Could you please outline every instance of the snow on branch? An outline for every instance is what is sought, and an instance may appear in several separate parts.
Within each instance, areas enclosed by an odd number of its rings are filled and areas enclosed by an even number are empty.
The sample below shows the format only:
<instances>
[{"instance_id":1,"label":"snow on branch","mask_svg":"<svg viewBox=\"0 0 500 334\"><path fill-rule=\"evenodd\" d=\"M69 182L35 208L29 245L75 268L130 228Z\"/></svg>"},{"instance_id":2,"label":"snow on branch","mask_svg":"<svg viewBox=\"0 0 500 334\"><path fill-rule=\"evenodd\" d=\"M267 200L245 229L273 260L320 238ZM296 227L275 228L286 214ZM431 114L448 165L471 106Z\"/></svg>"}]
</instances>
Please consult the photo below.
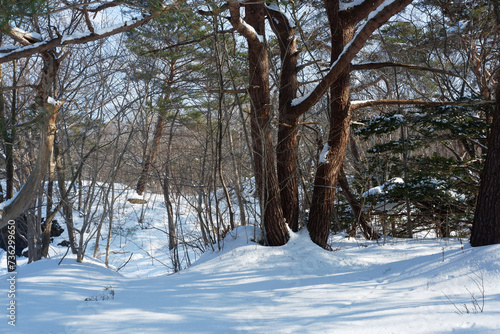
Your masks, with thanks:
<instances>
[{"instance_id":1,"label":"snow on branch","mask_svg":"<svg viewBox=\"0 0 500 334\"><path fill-rule=\"evenodd\" d=\"M0 48L0 64L22 58L31 56L38 53L44 52L53 48L76 44L82 44L98 40L124 32L128 31L145 24L156 17L168 11L177 9L175 5L166 6L160 11L153 12L147 15L132 19L121 24L101 29L60 36L49 40L42 40L40 35L26 32L18 28L12 27L9 31L9 35L24 45L17 47L9 46Z\"/></svg>"},{"instance_id":2,"label":"snow on branch","mask_svg":"<svg viewBox=\"0 0 500 334\"><path fill-rule=\"evenodd\" d=\"M326 92L332 84L349 65L352 60L362 48L373 32L388 21L393 16L405 8L413 0L386 0L372 12L368 16L367 20L351 41L345 46L343 51L334 63L332 63L330 70L318 84L309 94L306 98L302 98L292 101L292 113L296 115L300 115L304 113L317 103Z\"/></svg>"},{"instance_id":3,"label":"snow on branch","mask_svg":"<svg viewBox=\"0 0 500 334\"><path fill-rule=\"evenodd\" d=\"M364 2L364 0L354 0L350 2L344 2L340 1L339 4L339 10L344 11L346 11L355 7L363 4Z\"/></svg>"},{"instance_id":4,"label":"snow on branch","mask_svg":"<svg viewBox=\"0 0 500 334\"><path fill-rule=\"evenodd\" d=\"M256 30L249 24L245 20L241 18L240 13L240 5L238 1L229 1L228 3L230 14L230 19L229 17L230 22L237 32L247 39L250 43L264 43L263 36L258 34Z\"/></svg>"},{"instance_id":5,"label":"snow on branch","mask_svg":"<svg viewBox=\"0 0 500 334\"><path fill-rule=\"evenodd\" d=\"M280 21L284 22L287 26L287 28L292 29L297 27L287 14L280 10L277 4L277 3L272 2L274 3L268 5L267 3L265 6L269 13L270 12L273 17L274 21L274 23L279 24L280 24ZM277 16L280 18L279 20L275 17Z\"/></svg>"}]
</instances>

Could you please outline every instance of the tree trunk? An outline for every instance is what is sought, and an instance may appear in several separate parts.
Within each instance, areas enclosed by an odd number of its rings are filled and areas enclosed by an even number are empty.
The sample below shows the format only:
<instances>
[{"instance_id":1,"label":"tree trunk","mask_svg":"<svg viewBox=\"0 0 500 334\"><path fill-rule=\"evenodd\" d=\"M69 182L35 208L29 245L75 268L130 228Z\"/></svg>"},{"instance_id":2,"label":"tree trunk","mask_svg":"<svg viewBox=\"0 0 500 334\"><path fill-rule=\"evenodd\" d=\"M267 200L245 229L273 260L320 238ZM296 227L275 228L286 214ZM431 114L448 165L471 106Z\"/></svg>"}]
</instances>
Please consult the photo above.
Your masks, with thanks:
<instances>
[{"instance_id":1,"label":"tree trunk","mask_svg":"<svg viewBox=\"0 0 500 334\"><path fill-rule=\"evenodd\" d=\"M165 119L167 115L168 111L166 110L160 110L158 116L155 126L152 146L149 152L145 156L144 160L142 164L142 170L138 181L136 186L136 190L138 195L142 195L146 187L146 185L149 179L149 174L152 166L156 160L164 127ZM176 61L172 61L169 70L169 74L165 90L168 91L172 88L173 83L176 72ZM166 93L162 100L168 101L170 98L170 94Z\"/></svg>"},{"instance_id":2,"label":"tree trunk","mask_svg":"<svg viewBox=\"0 0 500 334\"><path fill-rule=\"evenodd\" d=\"M349 67L347 66L330 88L330 130L327 144L324 148L324 152L315 177L311 207L308 224L309 233L313 242L324 248L328 248L327 244L334 207L336 183L344 161L349 135L351 117L349 100L350 96L350 82ZM327 5L327 9L332 35L332 46L331 57L332 61L338 58L346 46L353 38L355 25L345 22L339 18L338 8Z\"/></svg>"},{"instance_id":3,"label":"tree trunk","mask_svg":"<svg viewBox=\"0 0 500 334\"><path fill-rule=\"evenodd\" d=\"M73 219L73 208L72 204L69 200L67 195L67 191L65 184L64 169L63 165L62 156L59 148L59 144L57 140L55 140L54 145L54 154L56 165L56 173L59 191L61 199L63 202L62 207L62 211L66 224L67 231L71 250L73 255L77 253L77 249L74 232ZM80 175L80 168L78 172Z\"/></svg>"},{"instance_id":4,"label":"tree trunk","mask_svg":"<svg viewBox=\"0 0 500 334\"><path fill-rule=\"evenodd\" d=\"M264 42L260 40L258 36L265 36L265 22L266 12L263 2L247 3L245 7L246 21L254 29L253 31L241 23L241 19L239 15L239 5L236 1L229 2L231 14L231 23L247 40L248 44L249 74L249 93L251 101L251 132L255 174L257 191L258 191L265 235L268 244L272 246L284 245L288 241L289 236L282 210L275 160L271 123L272 119L271 108L269 78L269 63L267 51Z\"/></svg>"},{"instance_id":5,"label":"tree trunk","mask_svg":"<svg viewBox=\"0 0 500 334\"><path fill-rule=\"evenodd\" d=\"M42 232L42 237L41 256L46 258L48 256L51 239L51 235L52 223L53 219L48 217L50 216L53 204L53 191L55 171L55 166L53 162L54 158L54 151L50 152L49 164L49 168L48 174L49 178L48 182L46 198L46 203L45 228ZM56 140L55 137L54 135L54 140Z\"/></svg>"},{"instance_id":6,"label":"tree trunk","mask_svg":"<svg viewBox=\"0 0 500 334\"><path fill-rule=\"evenodd\" d=\"M292 104L292 100L297 97L297 91L299 86L297 76L297 65L299 53L295 36L295 28L291 26L289 20L280 12L268 8L268 12L271 17L270 23L273 30L278 39L280 51L280 57L282 65L280 76L279 93L279 116L278 139L276 151L277 163L277 169L280 191L281 201L284 217L292 231L298 232L299 207L298 186L297 154L298 136L298 122L300 115L291 113L290 108Z\"/></svg>"},{"instance_id":7,"label":"tree trunk","mask_svg":"<svg viewBox=\"0 0 500 334\"><path fill-rule=\"evenodd\" d=\"M149 152L145 156L144 160L142 164L142 168L140 176L136 186L137 195L141 195L145 191L146 185L149 179L149 175L152 165L156 159L159 146L164 126L165 118L165 112L159 112L157 120L155 126L152 146Z\"/></svg>"},{"instance_id":8,"label":"tree trunk","mask_svg":"<svg viewBox=\"0 0 500 334\"><path fill-rule=\"evenodd\" d=\"M497 81L495 93L496 101L491 130L488 143L488 150L484 168L481 177L481 181L473 223L470 241L472 246L482 246L500 243L500 98L500 85L498 82L500 79L500 68L497 68Z\"/></svg>"},{"instance_id":9,"label":"tree trunk","mask_svg":"<svg viewBox=\"0 0 500 334\"><path fill-rule=\"evenodd\" d=\"M56 103L50 94L52 90L52 85L55 79L59 65L57 58L50 52L42 53L44 64L41 76L41 80L37 88L37 94L36 103L39 108L39 112L44 114L41 133L41 141L37 159L28 179L23 187L12 202L1 211L2 217L0 228L7 225L8 221L15 218L28 208L33 201L33 196L39 188L47 170L50 157L52 150L56 128L55 124L60 103Z\"/></svg>"},{"instance_id":10,"label":"tree trunk","mask_svg":"<svg viewBox=\"0 0 500 334\"><path fill-rule=\"evenodd\" d=\"M3 96L3 90L0 94L0 124L1 134L3 138L5 147L6 181L6 194L4 195L5 199L9 199L13 197L14 193L14 152L13 148L15 137L15 128L11 129L9 134L5 112ZM11 109L10 124L15 124L17 120L16 114L17 98L17 89L13 89L12 96ZM17 77L16 75L17 61L13 61L13 80L12 85L17 86ZM3 88L3 74L1 66L0 69L0 88Z\"/></svg>"}]
</instances>

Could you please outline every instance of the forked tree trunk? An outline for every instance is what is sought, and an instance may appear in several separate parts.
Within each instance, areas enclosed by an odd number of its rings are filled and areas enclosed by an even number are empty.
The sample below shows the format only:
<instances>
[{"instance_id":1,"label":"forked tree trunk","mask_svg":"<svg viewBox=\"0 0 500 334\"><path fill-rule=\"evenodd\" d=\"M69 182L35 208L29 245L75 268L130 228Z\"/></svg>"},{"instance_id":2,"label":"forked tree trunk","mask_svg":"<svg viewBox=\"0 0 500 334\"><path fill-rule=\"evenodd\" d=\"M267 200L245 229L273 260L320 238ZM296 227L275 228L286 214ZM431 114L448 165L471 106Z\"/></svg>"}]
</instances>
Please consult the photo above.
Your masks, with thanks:
<instances>
[{"instance_id":1,"label":"forked tree trunk","mask_svg":"<svg viewBox=\"0 0 500 334\"><path fill-rule=\"evenodd\" d=\"M484 168L481 177L481 181L473 223L470 241L472 246L480 246L496 244L500 243L500 98L500 85L498 82L500 79L500 68L497 68L497 81L495 93L496 102L493 117L493 122L488 142L488 150Z\"/></svg>"},{"instance_id":2,"label":"forked tree trunk","mask_svg":"<svg viewBox=\"0 0 500 334\"><path fill-rule=\"evenodd\" d=\"M329 147L325 161L319 166L316 177L308 228L312 239L319 245L326 248L335 196L335 186L344 157L348 138L350 117L349 98L349 67L351 61L361 49L372 33L394 15L406 7L413 0L397 0L388 3L367 18L384 0L366 0L362 3L341 12L339 8L339 0L324 0L330 25L332 40L331 68L311 92L298 101L291 103L296 93L295 82L296 61L297 53L294 49L293 30L282 13L265 5L264 1L244 1L246 18L242 20L239 13L240 3L234 0L228 2L233 27L247 40L249 47L250 98L252 103L251 118L255 173L266 230L277 242L281 245L288 240L288 234L283 227L285 218L293 228L296 220L294 216L298 206L296 200L298 172L296 172L297 126L299 117L310 109L330 89L332 95L330 109L331 117L330 132L328 141ZM278 174L270 163L274 161L272 139L270 129L271 118L269 105L270 101L269 95L268 60L261 37L265 36L264 19L267 14L274 21L271 25L280 42L282 66L280 94L280 128L278 154ZM352 42L355 27L362 19L368 19ZM281 189L281 196L288 196L282 202L279 192L275 190L278 185Z\"/></svg>"},{"instance_id":3,"label":"forked tree trunk","mask_svg":"<svg viewBox=\"0 0 500 334\"><path fill-rule=\"evenodd\" d=\"M251 129L252 145L256 183L260 201L262 219L267 243L272 246L283 245L288 241L289 236L282 210L275 160L275 152L272 137L272 120L269 79L269 61L265 43L259 38L265 35L265 22L266 12L263 2L249 2L245 4L245 20L253 29L243 25L239 13L240 5L236 2L230 1L231 23L247 40L248 44L249 74L249 93L251 101Z\"/></svg>"}]
</instances>

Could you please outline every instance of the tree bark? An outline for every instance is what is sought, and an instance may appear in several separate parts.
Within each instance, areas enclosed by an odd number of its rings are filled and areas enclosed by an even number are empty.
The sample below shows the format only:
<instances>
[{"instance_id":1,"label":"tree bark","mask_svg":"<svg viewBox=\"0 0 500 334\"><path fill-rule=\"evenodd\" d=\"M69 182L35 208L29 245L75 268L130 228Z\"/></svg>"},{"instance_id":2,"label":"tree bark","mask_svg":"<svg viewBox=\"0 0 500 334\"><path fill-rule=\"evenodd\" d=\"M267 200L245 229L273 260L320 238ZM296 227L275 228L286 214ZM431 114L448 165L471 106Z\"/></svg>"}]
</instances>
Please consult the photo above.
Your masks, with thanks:
<instances>
[{"instance_id":1,"label":"tree bark","mask_svg":"<svg viewBox=\"0 0 500 334\"><path fill-rule=\"evenodd\" d=\"M297 42L295 36L295 28L291 26L287 18L280 12L267 8L268 13L272 20L269 20L271 26L278 39L282 69L281 67L279 90L279 116L278 139L276 151L277 163L277 169L280 191L281 201L284 217L288 225L294 233L298 231L299 208L298 185L298 176L297 164L298 126L299 116L290 113L290 107L293 99L297 97L297 91L299 86L297 76L297 69L298 55Z\"/></svg>"},{"instance_id":2,"label":"tree bark","mask_svg":"<svg viewBox=\"0 0 500 334\"><path fill-rule=\"evenodd\" d=\"M330 89L330 128L327 147L324 148L325 153L316 173L308 226L309 233L312 241L324 248L329 248L327 244L334 207L336 184L344 161L349 135L351 115L350 110L350 80L349 69L348 65L333 83ZM339 17L338 4L326 3L332 38L332 46L331 57L332 61L340 57L346 45L353 39L356 21L343 20Z\"/></svg>"},{"instance_id":3,"label":"tree bark","mask_svg":"<svg viewBox=\"0 0 500 334\"><path fill-rule=\"evenodd\" d=\"M248 43L249 75L250 79L249 92L251 103L251 133L256 185L259 196L265 236L268 244L272 246L284 245L288 241L289 236L282 209L275 160L275 154L272 136L272 120L269 79L269 63L267 51L264 42L259 39L265 35L265 23L266 11L263 1L245 3L245 15L246 23L244 23L239 14L240 4L232 0L229 4L231 16L230 21L234 28L245 37Z\"/></svg>"},{"instance_id":4,"label":"tree bark","mask_svg":"<svg viewBox=\"0 0 500 334\"><path fill-rule=\"evenodd\" d=\"M146 155L142 164L142 170L138 181L136 186L136 190L139 196L145 191L146 185L149 179L149 174L152 166L156 160L164 127L165 121L167 114L167 110L160 110L157 118L154 131L152 147ZM172 61L169 69L169 73L166 90L169 91L173 84L174 79L176 72L176 62ZM170 94L166 93L163 100L170 100Z\"/></svg>"},{"instance_id":5,"label":"tree bark","mask_svg":"<svg viewBox=\"0 0 500 334\"><path fill-rule=\"evenodd\" d=\"M495 91L496 103L493 115L493 121L488 142L488 150L484 168L482 173L480 186L473 223L470 241L472 247L496 244L500 243L500 98L500 85L498 82L500 79L500 68L497 68L497 80Z\"/></svg>"},{"instance_id":6,"label":"tree bark","mask_svg":"<svg viewBox=\"0 0 500 334\"><path fill-rule=\"evenodd\" d=\"M37 88L36 104L38 105L39 110L44 116L42 121L41 138L40 146L35 164L28 179L22 189L17 195L12 202L1 210L2 220L0 223L0 228L7 225L8 221L17 217L33 203L33 195L37 192L46 173L53 145L56 128L55 124L60 103L55 101L50 94L52 90L52 85L55 79L59 66L59 62L55 55L51 52L46 52L42 54L44 62L40 83Z\"/></svg>"},{"instance_id":7,"label":"tree bark","mask_svg":"<svg viewBox=\"0 0 500 334\"><path fill-rule=\"evenodd\" d=\"M331 90L330 117L330 128L327 148L328 148L324 161L320 161L315 178L310 212L308 224L308 230L312 241L324 248L328 248L327 242L330 231L331 219L333 215L335 197L336 185L339 173L343 164L349 136L350 122L351 118L349 104L349 75L347 70L335 81L335 83Z\"/></svg>"}]
</instances>

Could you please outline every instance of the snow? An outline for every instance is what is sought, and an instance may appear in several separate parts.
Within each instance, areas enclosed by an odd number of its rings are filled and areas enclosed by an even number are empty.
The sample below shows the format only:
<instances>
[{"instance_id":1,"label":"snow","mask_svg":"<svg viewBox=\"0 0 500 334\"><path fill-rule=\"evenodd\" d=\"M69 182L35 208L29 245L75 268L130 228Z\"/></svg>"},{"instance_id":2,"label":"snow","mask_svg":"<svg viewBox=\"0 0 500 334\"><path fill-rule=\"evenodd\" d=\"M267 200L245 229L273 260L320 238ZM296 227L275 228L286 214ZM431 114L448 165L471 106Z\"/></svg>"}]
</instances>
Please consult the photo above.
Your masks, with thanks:
<instances>
[{"instance_id":1,"label":"snow","mask_svg":"<svg viewBox=\"0 0 500 334\"><path fill-rule=\"evenodd\" d=\"M365 0L354 0L350 2L340 2L339 4L339 8L341 11L345 11L353 8L357 6L362 4Z\"/></svg>"},{"instance_id":2,"label":"snow","mask_svg":"<svg viewBox=\"0 0 500 334\"><path fill-rule=\"evenodd\" d=\"M496 333L500 325L500 285L500 245L473 249L457 240L394 240L384 245L369 243L363 246L340 235L331 239L336 251L328 252L314 245L306 232L293 233L287 245L280 247L264 247L251 241L253 233L248 227L238 229L227 237L223 251L205 255L190 268L177 274L148 278L131 279L105 268L99 261L87 259L85 263L76 263L74 257L68 255L59 266L60 257L39 261L19 269L16 279L16 300L17 310L16 329L8 326L5 319L0 326L2 333L138 333L350 333ZM483 291L485 299L483 312L465 314L464 304L474 311L470 295L477 297L481 308ZM8 291L7 276L1 276L0 291ZM7 292L0 296L1 305L7 305Z\"/></svg>"},{"instance_id":3,"label":"snow","mask_svg":"<svg viewBox=\"0 0 500 334\"><path fill-rule=\"evenodd\" d=\"M327 141L324 145L322 150L320 154L319 161L320 164L324 163L328 163L327 158L326 160L330 147Z\"/></svg>"},{"instance_id":4,"label":"snow","mask_svg":"<svg viewBox=\"0 0 500 334\"><path fill-rule=\"evenodd\" d=\"M347 238L341 234L331 236L329 243L335 251L327 251L313 244L306 230L291 234L289 242L281 247L266 247L257 243L262 232L255 226L239 227L227 235L220 251L208 251L197 257L193 256L193 265L175 274L163 264L169 260L168 247L158 247L168 242L165 234L158 231L164 222L164 210L160 195L146 193L141 198L148 202L144 206L127 202L127 198L138 198L123 185L115 185L117 204L115 222L122 230L135 230L139 223L143 228L113 240L110 270L100 260L87 257L83 263L77 263L74 254L63 258L66 248L52 245L50 258L26 265L26 258L18 258L19 267L16 274L6 274L6 253L0 250L0 305L4 305L0 322L0 333L277 333L497 333L500 326L500 245L472 248L465 239L392 239L388 237L379 242ZM194 215L187 201L177 200L176 212L184 229L197 229L190 220ZM9 279L15 275L16 328L8 325ZM132 254L130 262L118 272L114 271ZM141 250L149 252L154 257L145 257ZM75 214L75 225L82 218Z\"/></svg>"},{"instance_id":5,"label":"snow","mask_svg":"<svg viewBox=\"0 0 500 334\"><path fill-rule=\"evenodd\" d=\"M142 17L139 18L134 18L123 23L122 24L112 25L108 27L97 29L93 33L89 31L83 32L78 32L71 35L66 35L62 36L61 43L65 43L73 40L77 40L83 38L93 35L102 35L110 33L117 29L118 29L124 26L128 26L133 24L140 20L144 18Z\"/></svg>"},{"instance_id":6,"label":"snow","mask_svg":"<svg viewBox=\"0 0 500 334\"><path fill-rule=\"evenodd\" d=\"M75 33L71 35L66 35L62 36L61 41L61 43L64 43L70 41L79 39L90 36L92 33L89 31L85 32L83 32Z\"/></svg>"},{"instance_id":7,"label":"snow","mask_svg":"<svg viewBox=\"0 0 500 334\"><path fill-rule=\"evenodd\" d=\"M5 201L0 203L0 211L2 211L15 200L15 196Z\"/></svg>"},{"instance_id":8,"label":"snow","mask_svg":"<svg viewBox=\"0 0 500 334\"><path fill-rule=\"evenodd\" d=\"M280 10L277 3L275 2L270 3L272 4L266 4L266 8L273 11L281 13L287 20L288 22L288 26L291 28L295 28L296 26L293 20L284 12ZM274 20L276 24L278 24L280 23L276 20Z\"/></svg>"},{"instance_id":9,"label":"snow","mask_svg":"<svg viewBox=\"0 0 500 334\"><path fill-rule=\"evenodd\" d=\"M298 105L308 98L310 96L311 92L300 97L296 98L291 101L291 106L293 107Z\"/></svg>"},{"instance_id":10,"label":"snow","mask_svg":"<svg viewBox=\"0 0 500 334\"><path fill-rule=\"evenodd\" d=\"M405 181L401 178L397 177L389 180L383 184L383 185L372 188L362 194L362 198L363 197L386 194L385 193L385 192L391 189L396 184L403 184L404 182Z\"/></svg>"},{"instance_id":11,"label":"snow","mask_svg":"<svg viewBox=\"0 0 500 334\"><path fill-rule=\"evenodd\" d=\"M56 106L62 103L60 102L62 101L56 100L52 97L49 96L47 99L47 103L48 103L52 105Z\"/></svg>"},{"instance_id":12,"label":"snow","mask_svg":"<svg viewBox=\"0 0 500 334\"><path fill-rule=\"evenodd\" d=\"M264 36L257 33L253 26L249 25L245 20L240 17L239 20L242 25L251 32L251 34L256 36L258 39L260 43L264 43Z\"/></svg>"},{"instance_id":13,"label":"snow","mask_svg":"<svg viewBox=\"0 0 500 334\"><path fill-rule=\"evenodd\" d=\"M42 39L43 39L41 35L35 32L28 32L24 30L17 27L11 27L12 30L25 36L25 37L32 38L38 41L42 41Z\"/></svg>"}]
</instances>

